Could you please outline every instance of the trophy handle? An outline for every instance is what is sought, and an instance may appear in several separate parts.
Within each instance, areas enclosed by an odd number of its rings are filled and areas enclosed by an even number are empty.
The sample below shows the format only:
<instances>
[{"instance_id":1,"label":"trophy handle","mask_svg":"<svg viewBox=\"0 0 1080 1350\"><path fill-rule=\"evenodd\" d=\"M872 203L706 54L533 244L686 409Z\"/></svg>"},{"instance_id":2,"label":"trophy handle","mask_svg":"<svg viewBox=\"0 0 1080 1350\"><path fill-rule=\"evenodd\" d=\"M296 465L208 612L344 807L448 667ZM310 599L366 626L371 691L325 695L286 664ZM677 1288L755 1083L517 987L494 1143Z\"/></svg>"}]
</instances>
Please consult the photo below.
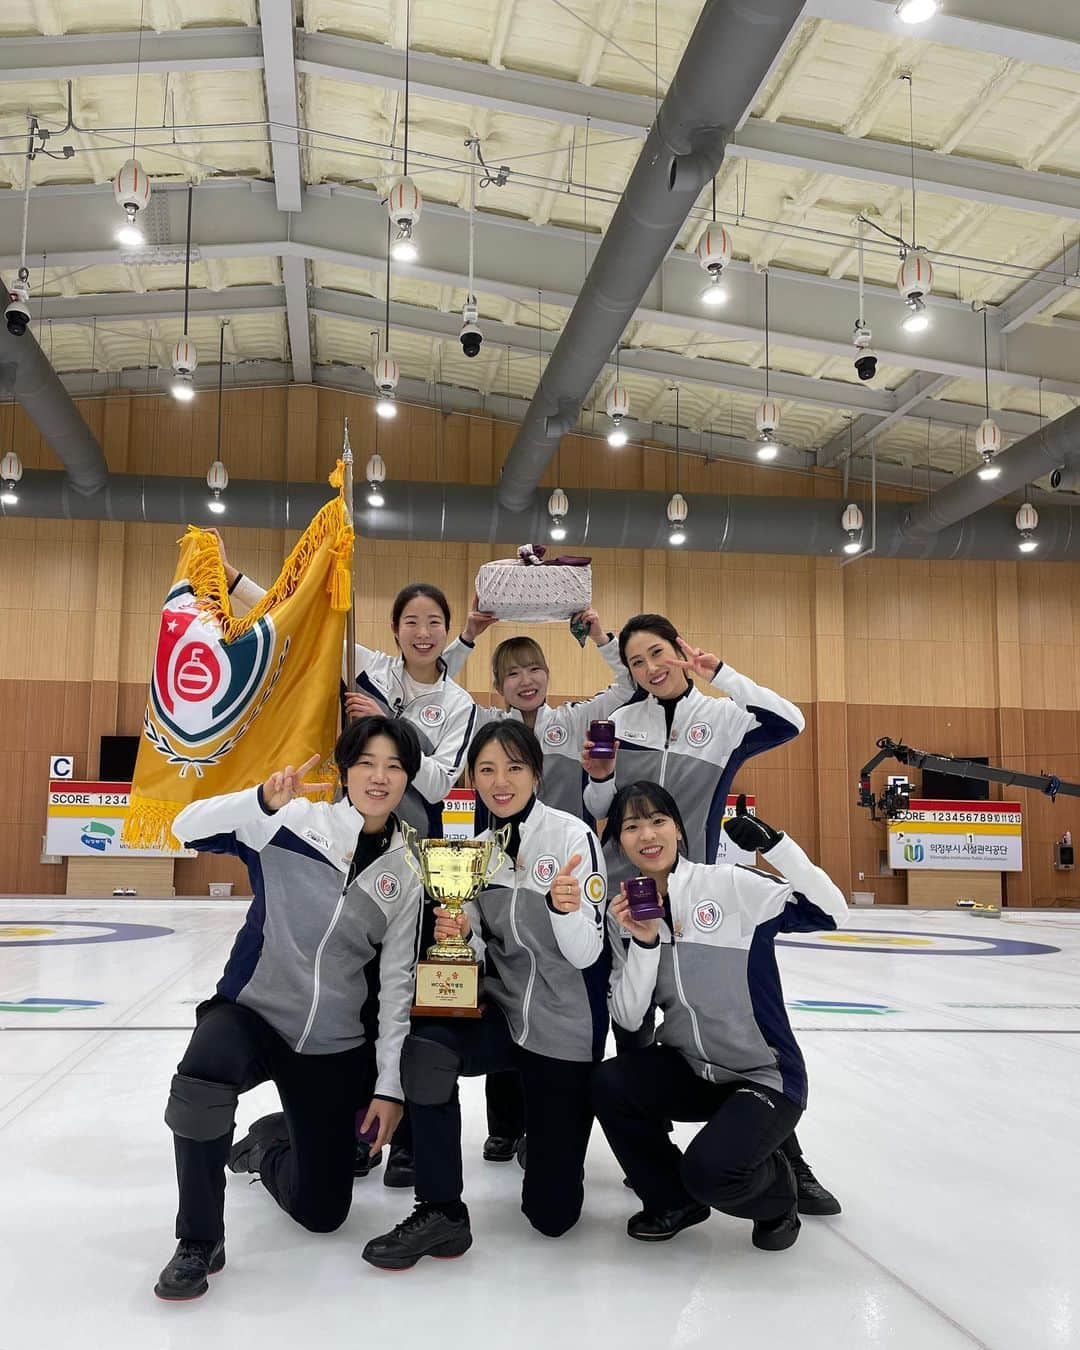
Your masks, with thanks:
<instances>
[{"instance_id":1,"label":"trophy handle","mask_svg":"<svg viewBox=\"0 0 1080 1350\"><path fill-rule=\"evenodd\" d=\"M424 882L423 871L418 858L414 851L414 841L419 837L419 831L404 820L399 820L399 827L402 834L405 859L407 865L421 881L422 886Z\"/></svg>"},{"instance_id":2,"label":"trophy handle","mask_svg":"<svg viewBox=\"0 0 1080 1350\"><path fill-rule=\"evenodd\" d=\"M484 879L486 883L499 869L508 856L506 850L512 827L507 824L492 832L493 847L485 873Z\"/></svg>"}]
</instances>

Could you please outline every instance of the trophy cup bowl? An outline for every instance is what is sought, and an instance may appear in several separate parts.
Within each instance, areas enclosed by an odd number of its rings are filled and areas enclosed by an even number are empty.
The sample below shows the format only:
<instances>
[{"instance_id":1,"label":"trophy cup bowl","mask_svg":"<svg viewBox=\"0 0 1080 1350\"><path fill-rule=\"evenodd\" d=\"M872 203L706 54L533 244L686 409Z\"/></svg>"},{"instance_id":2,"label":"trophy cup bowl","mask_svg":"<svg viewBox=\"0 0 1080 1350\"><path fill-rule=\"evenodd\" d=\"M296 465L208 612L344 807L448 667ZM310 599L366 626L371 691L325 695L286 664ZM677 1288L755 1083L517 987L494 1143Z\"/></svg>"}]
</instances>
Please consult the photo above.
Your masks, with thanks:
<instances>
[{"instance_id":1,"label":"trophy cup bowl","mask_svg":"<svg viewBox=\"0 0 1080 1350\"><path fill-rule=\"evenodd\" d=\"M420 879L426 892L456 921L466 902L476 897L503 860L510 827L504 827L487 840L419 838L416 830L402 821L406 861ZM479 964L471 946L459 935L437 941L427 949L426 959L417 963L417 990L412 1015L445 1016L480 1016L484 1010L479 1005Z\"/></svg>"}]
</instances>

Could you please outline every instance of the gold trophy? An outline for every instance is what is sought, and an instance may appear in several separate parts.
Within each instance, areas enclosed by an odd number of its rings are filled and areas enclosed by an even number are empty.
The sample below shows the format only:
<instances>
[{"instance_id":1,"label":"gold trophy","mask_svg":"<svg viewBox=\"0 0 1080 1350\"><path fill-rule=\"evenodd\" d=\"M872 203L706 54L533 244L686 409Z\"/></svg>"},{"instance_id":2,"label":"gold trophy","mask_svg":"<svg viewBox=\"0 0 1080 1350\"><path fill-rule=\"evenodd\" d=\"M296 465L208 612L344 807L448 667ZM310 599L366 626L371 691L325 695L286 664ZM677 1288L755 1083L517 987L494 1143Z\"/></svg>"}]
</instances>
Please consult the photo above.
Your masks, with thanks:
<instances>
[{"instance_id":1,"label":"gold trophy","mask_svg":"<svg viewBox=\"0 0 1080 1350\"><path fill-rule=\"evenodd\" d=\"M488 840L420 838L416 829L401 821L407 863L420 879L426 891L456 919L462 912L464 903L474 898L503 861L511 827L505 825ZM438 941L426 950L427 959L417 962L416 999L411 1011L417 1016L478 1017L484 1013L479 1003L479 963L470 945L460 935Z\"/></svg>"}]
</instances>

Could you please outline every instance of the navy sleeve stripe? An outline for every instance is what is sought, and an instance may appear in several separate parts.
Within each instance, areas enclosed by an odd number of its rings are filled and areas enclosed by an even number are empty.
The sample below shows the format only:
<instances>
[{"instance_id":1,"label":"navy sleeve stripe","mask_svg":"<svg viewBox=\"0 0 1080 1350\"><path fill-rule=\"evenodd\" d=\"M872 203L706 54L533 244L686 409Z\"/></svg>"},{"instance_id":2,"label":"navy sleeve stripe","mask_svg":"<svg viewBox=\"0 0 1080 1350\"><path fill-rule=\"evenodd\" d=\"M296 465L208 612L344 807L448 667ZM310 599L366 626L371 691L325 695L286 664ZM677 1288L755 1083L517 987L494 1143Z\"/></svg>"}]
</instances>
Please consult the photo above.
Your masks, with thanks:
<instances>
[{"instance_id":1,"label":"navy sleeve stripe","mask_svg":"<svg viewBox=\"0 0 1080 1350\"><path fill-rule=\"evenodd\" d=\"M599 867L599 863L595 835L590 832L587 837L590 853L591 870L598 873Z\"/></svg>"},{"instance_id":2,"label":"navy sleeve stripe","mask_svg":"<svg viewBox=\"0 0 1080 1350\"><path fill-rule=\"evenodd\" d=\"M260 854L244 845L238 843L235 852L247 868L253 891L253 900L248 909L243 926L237 934L223 973L217 987L217 994L234 1002L253 975L260 959L263 945L265 920L265 893Z\"/></svg>"},{"instance_id":3,"label":"navy sleeve stripe","mask_svg":"<svg viewBox=\"0 0 1080 1350\"><path fill-rule=\"evenodd\" d=\"M477 712L477 709L474 703L469 719L467 728L459 746L458 752L453 763L454 769L459 767L468 745L471 741Z\"/></svg>"}]
</instances>

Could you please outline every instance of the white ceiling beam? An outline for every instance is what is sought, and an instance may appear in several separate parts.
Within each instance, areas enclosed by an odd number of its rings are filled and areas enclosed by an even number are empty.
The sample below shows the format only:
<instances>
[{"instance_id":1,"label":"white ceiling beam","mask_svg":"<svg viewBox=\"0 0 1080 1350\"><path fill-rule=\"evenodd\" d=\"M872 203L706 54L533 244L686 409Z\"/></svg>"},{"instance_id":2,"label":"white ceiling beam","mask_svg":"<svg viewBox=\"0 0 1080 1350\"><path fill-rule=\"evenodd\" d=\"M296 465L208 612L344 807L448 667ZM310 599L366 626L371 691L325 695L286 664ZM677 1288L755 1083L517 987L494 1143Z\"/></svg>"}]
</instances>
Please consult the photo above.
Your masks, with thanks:
<instances>
[{"instance_id":1,"label":"white ceiling beam","mask_svg":"<svg viewBox=\"0 0 1080 1350\"><path fill-rule=\"evenodd\" d=\"M282 271L290 348L295 380L302 383L310 383L312 379L311 323L308 296L307 263L304 258L290 255L282 257Z\"/></svg>"},{"instance_id":2,"label":"white ceiling beam","mask_svg":"<svg viewBox=\"0 0 1080 1350\"><path fill-rule=\"evenodd\" d=\"M882 419L864 416L855 420L849 433L847 428L835 437L818 452L818 467L826 467L848 453L849 445L854 452L879 437L890 428L907 417L921 404L937 395L949 382L948 378L920 373L912 376L895 390L896 408Z\"/></svg>"},{"instance_id":3,"label":"white ceiling beam","mask_svg":"<svg viewBox=\"0 0 1080 1350\"><path fill-rule=\"evenodd\" d=\"M655 111L652 98L415 51L410 58L412 91L419 96L580 127L589 122L593 132L644 137ZM728 149L728 156L781 164L808 171L836 174L842 178L907 186L911 166L906 146L751 118L740 127ZM973 200L1080 221L1080 202L1073 177L940 153L917 151L916 168L920 191ZM138 34L121 33L37 38L5 38L0 45L0 82L65 79L73 75L134 74ZM142 71L251 69L264 64L259 29L214 29L143 35ZM403 88L404 52L381 44L298 29L297 72L397 91ZM878 6L880 0L866 0L866 7Z\"/></svg>"},{"instance_id":4,"label":"white ceiling beam","mask_svg":"<svg viewBox=\"0 0 1080 1350\"><path fill-rule=\"evenodd\" d=\"M67 33L62 36L5 37L0 44L0 84L97 76L133 75L139 55L140 35L136 32ZM163 75L169 72L261 69L264 61L258 28L192 28L164 33L144 32L141 36L141 73Z\"/></svg>"},{"instance_id":5,"label":"white ceiling beam","mask_svg":"<svg viewBox=\"0 0 1080 1350\"><path fill-rule=\"evenodd\" d=\"M260 11L265 83L270 129L273 171L278 209L287 212L301 211L303 200L298 125L297 75L294 50L295 36L293 0L261 0Z\"/></svg>"},{"instance_id":6,"label":"white ceiling beam","mask_svg":"<svg viewBox=\"0 0 1080 1350\"><path fill-rule=\"evenodd\" d=\"M1051 281L1045 276L1036 277L1022 284L1002 306L1000 312L1002 333L1011 333L1030 323L1056 302L1068 295L1080 296L1080 242L1075 246L1070 246L1044 269L1047 273L1060 272L1060 280Z\"/></svg>"},{"instance_id":7,"label":"white ceiling beam","mask_svg":"<svg viewBox=\"0 0 1080 1350\"><path fill-rule=\"evenodd\" d=\"M897 17L895 0L807 0L804 17L814 16L900 36L916 35L923 40L1080 73L1080 8L1066 0L969 0L950 0L936 16L914 28Z\"/></svg>"},{"instance_id":8,"label":"white ceiling beam","mask_svg":"<svg viewBox=\"0 0 1080 1350\"><path fill-rule=\"evenodd\" d=\"M200 187L199 233L195 242L202 259L294 257L367 271L372 288L385 269L385 211L374 193L350 188L307 189L304 212L288 217L276 210L272 185L210 179ZM581 282L581 232L549 227L543 230L486 212L477 219L477 292L534 305L538 286L547 305L571 308ZM932 299L932 329L915 339L900 331L901 303L893 287L868 287L866 312L883 365L982 382L982 319L969 306ZM674 253L648 289L635 321L682 331L688 338L761 343L761 280L745 266L730 268L730 297L721 319L707 314L699 304L700 271L694 258ZM816 276L773 269L773 350L789 347L850 361L855 294L850 283L835 283ZM50 265L66 269L124 262L112 239L114 205L110 187L43 188L51 209L36 212L35 248L47 251ZM1080 399L1080 334L1032 323L1009 335L1008 350L990 366L991 382L998 386L1044 390ZM468 284L461 265L467 250L467 216L455 208L430 204L420 239L422 261L401 274L442 287ZM802 384L784 395L861 411L893 411L884 394L857 383L823 382L791 375ZM167 187L157 192L165 239L183 239L184 193ZM0 238L18 238L21 194L0 191ZM721 384L727 379L723 362L702 362ZM30 265L40 268L42 255L34 253ZM151 274L153 249L142 268ZM0 269L15 260L0 258Z\"/></svg>"}]
</instances>

